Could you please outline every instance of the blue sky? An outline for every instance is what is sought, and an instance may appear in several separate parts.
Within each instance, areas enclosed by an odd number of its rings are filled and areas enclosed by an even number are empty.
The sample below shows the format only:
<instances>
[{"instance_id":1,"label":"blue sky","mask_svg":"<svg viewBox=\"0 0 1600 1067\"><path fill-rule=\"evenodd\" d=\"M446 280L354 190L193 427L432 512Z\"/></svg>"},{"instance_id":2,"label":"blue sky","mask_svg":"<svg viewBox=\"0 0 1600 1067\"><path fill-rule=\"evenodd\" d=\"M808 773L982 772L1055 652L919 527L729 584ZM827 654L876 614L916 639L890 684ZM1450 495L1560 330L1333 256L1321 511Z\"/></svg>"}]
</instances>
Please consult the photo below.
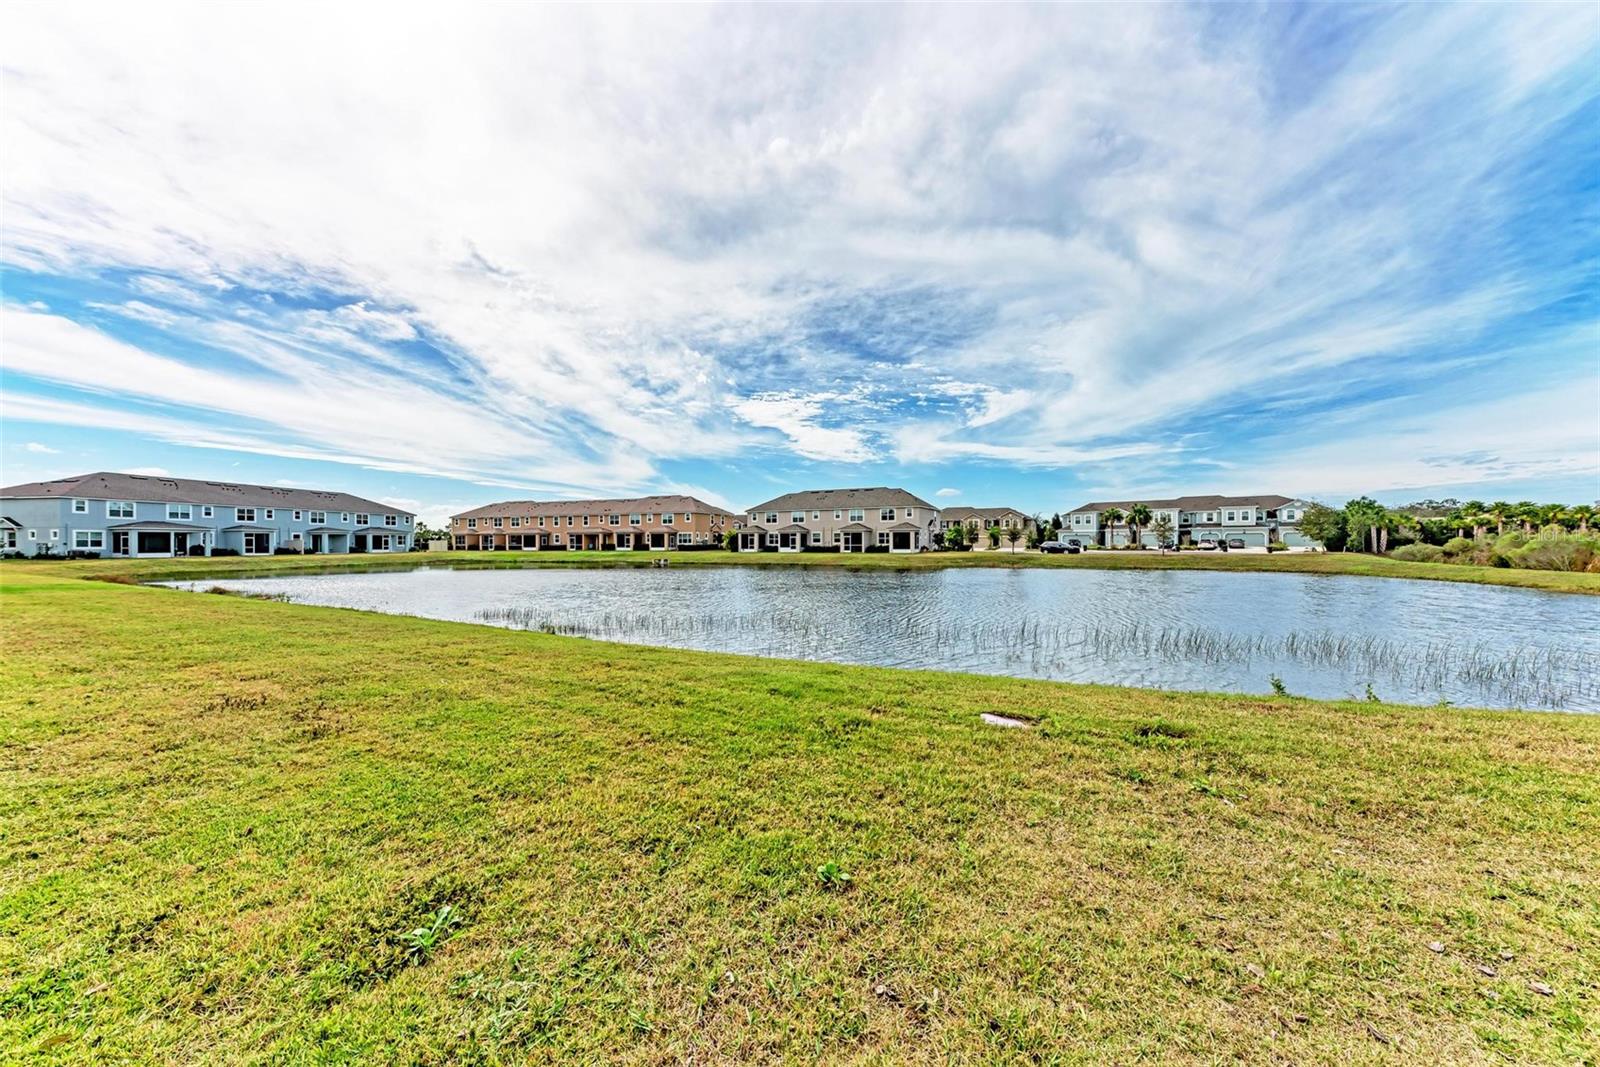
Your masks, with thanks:
<instances>
[{"instance_id":1,"label":"blue sky","mask_svg":"<svg viewBox=\"0 0 1600 1067\"><path fill-rule=\"evenodd\" d=\"M688 491L739 508L792 488L893 483L942 501L1057 511L1094 497L1216 492L1595 500L1600 490L1600 18L1590 6L1546 4L595 9L319 9L316 34L278 7L11 6L3 15L0 456L5 483L109 468L335 487L414 507L431 519L496 498Z\"/></svg>"}]
</instances>

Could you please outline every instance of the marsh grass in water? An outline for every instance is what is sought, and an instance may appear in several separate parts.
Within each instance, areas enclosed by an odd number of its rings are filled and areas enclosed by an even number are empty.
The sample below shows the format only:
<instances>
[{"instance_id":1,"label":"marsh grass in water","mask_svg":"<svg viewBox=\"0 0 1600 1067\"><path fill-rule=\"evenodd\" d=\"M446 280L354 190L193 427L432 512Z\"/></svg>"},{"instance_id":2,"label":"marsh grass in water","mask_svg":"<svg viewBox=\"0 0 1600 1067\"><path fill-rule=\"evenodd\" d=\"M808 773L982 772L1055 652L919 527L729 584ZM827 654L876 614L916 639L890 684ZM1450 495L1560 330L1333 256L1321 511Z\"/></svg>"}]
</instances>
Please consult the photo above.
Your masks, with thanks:
<instances>
[{"instance_id":1,"label":"marsh grass in water","mask_svg":"<svg viewBox=\"0 0 1600 1067\"><path fill-rule=\"evenodd\" d=\"M1012 622L969 622L903 618L886 623L883 631L900 645L925 648L933 658L948 650L1046 676L1075 660L1137 657L1156 662L1244 666L1288 663L1339 670L1366 679L1364 698L1375 701L1374 685L1384 681L1423 692L1466 687L1508 706L1554 708L1591 705L1600 699L1600 657L1582 650L1546 645L1503 650L1480 643L1455 645L1368 634L1342 634L1326 631L1251 634L1231 633L1204 626L1157 625L1138 621L1070 624L1023 618ZM733 615L607 611L578 618L536 607L482 609L476 616L486 623L543 633L647 644L705 646L735 634L754 639L764 653L793 658L824 658L834 633L830 622L811 613L782 611ZM1273 693L1289 695L1281 676L1271 673Z\"/></svg>"}]
</instances>

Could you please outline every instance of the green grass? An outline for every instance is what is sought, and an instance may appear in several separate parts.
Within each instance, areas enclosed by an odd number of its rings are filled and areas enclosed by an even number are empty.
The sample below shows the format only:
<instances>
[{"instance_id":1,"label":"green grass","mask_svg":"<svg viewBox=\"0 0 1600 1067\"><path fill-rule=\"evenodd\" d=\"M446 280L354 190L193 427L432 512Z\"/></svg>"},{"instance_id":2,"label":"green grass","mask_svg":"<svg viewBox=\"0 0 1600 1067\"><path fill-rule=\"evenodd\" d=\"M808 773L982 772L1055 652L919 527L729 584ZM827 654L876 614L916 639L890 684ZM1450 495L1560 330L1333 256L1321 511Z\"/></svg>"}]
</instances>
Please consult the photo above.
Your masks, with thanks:
<instances>
[{"instance_id":1,"label":"green grass","mask_svg":"<svg viewBox=\"0 0 1600 1067\"><path fill-rule=\"evenodd\" d=\"M17 561L25 567L46 567L53 572L103 576L133 573L150 580L207 577L218 574L260 574L287 570L306 572L355 568L406 568L425 564L480 567L647 566L665 555L673 566L733 565L791 567L833 566L857 569L912 569L962 567L1032 567L1074 569L1152 569L1327 574L1475 583L1600 596L1600 574L1514 569L1443 563L1411 563L1356 553L1294 553L1262 554L1209 552L1093 551L1073 556L1001 551L995 552L892 554L676 552L462 552L389 555L347 555L155 560Z\"/></svg>"},{"instance_id":2,"label":"green grass","mask_svg":"<svg viewBox=\"0 0 1600 1067\"><path fill-rule=\"evenodd\" d=\"M5 646L0 677L0 1059L47 1062L959 1062L1592 1062L1600 1029L1600 718L1153 692L682 653L415 619L75 579L85 567L0 564ZM1035 722L1027 731L981 725L984 710Z\"/></svg>"}]
</instances>

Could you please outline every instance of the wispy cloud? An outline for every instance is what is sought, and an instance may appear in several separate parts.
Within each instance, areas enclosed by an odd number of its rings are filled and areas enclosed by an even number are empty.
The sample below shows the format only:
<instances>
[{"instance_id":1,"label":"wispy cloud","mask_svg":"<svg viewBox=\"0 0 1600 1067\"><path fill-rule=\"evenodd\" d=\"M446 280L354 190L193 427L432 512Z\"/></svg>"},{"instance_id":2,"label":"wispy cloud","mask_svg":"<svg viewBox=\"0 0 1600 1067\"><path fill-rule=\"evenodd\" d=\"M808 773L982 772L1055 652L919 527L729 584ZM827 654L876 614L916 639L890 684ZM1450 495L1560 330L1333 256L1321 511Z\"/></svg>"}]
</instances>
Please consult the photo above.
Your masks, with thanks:
<instances>
[{"instance_id":1,"label":"wispy cloud","mask_svg":"<svg viewBox=\"0 0 1600 1067\"><path fill-rule=\"evenodd\" d=\"M558 9L328 10L311 37L272 8L203 6L159 23L137 9L55 6L13 10L4 48L4 256L17 295L5 311L7 418L106 427L174 444L341 462L552 493L633 491L742 471L745 484L795 456L797 473L888 463L947 482L967 467L1067 470L1082 483L1208 477L1219 463L1239 463L1255 489L1334 482L1348 440L1383 441L1394 398L1441 414L1472 409L1485 389L1532 396L1564 361L1580 400L1599 380L1592 355L1574 364L1597 242L1585 218L1600 24L1581 6L1196 7ZM1439 451L1417 436L1407 465L1371 452L1371 477L1499 477L1511 468L1469 450ZM1518 477L1569 472L1600 447L1582 427L1517 459ZM1549 337L1565 337L1561 353L1506 354Z\"/></svg>"},{"instance_id":2,"label":"wispy cloud","mask_svg":"<svg viewBox=\"0 0 1600 1067\"><path fill-rule=\"evenodd\" d=\"M50 455L59 454L59 450L38 442L27 442L24 446L25 451L35 454L45 454Z\"/></svg>"}]
</instances>

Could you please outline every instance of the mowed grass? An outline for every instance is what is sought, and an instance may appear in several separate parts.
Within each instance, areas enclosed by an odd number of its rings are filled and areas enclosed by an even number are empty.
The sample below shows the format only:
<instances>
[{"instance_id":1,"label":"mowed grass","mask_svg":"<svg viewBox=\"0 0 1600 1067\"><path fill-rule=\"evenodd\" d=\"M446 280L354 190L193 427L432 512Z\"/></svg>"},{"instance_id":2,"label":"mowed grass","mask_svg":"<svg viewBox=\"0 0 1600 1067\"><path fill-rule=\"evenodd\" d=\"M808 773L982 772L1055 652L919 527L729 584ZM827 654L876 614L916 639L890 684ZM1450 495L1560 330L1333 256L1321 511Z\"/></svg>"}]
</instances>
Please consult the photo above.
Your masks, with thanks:
<instances>
[{"instance_id":1,"label":"mowed grass","mask_svg":"<svg viewBox=\"0 0 1600 1067\"><path fill-rule=\"evenodd\" d=\"M1342 575L1473 583L1600 596L1600 574L1497 568L1460 564L1407 562L1357 553L1284 553L1116 551L1092 551L1069 556L1002 550L991 552L935 552L915 554L842 553L755 553L716 551L626 552L530 552L518 551L201 558L55 562L20 561L18 565L45 568L47 572L108 576L133 573L147 581L236 573L254 574L436 565L485 567L648 566L665 557L674 566L844 567L850 569L911 569L964 567L1241 571Z\"/></svg>"},{"instance_id":2,"label":"mowed grass","mask_svg":"<svg viewBox=\"0 0 1600 1067\"><path fill-rule=\"evenodd\" d=\"M785 662L631 647L481 627L80 580L71 568L0 565L5 650L0 669L0 1059L46 1062L805 1063L1207 1062L1593 1062L1600 1027L1600 718L1184 694ZM430 954L409 954L404 936L446 904L462 916ZM982 725L985 710L1025 717L1032 730ZM852 880L825 885L817 868L832 863Z\"/></svg>"}]
</instances>

